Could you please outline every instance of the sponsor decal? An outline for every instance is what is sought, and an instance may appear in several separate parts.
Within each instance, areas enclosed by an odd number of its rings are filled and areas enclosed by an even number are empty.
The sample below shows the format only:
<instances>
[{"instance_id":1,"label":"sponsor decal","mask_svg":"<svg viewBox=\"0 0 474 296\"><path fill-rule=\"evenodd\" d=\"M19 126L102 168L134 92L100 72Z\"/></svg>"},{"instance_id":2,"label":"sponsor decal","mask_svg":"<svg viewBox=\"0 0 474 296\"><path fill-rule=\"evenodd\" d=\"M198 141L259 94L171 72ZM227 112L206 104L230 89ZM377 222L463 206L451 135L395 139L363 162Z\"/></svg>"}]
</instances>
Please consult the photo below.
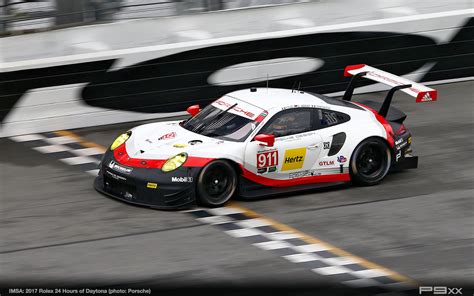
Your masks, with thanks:
<instances>
[{"instance_id":1,"label":"sponsor decal","mask_svg":"<svg viewBox=\"0 0 474 296\"><path fill-rule=\"evenodd\" d=\"M311 136L317 133L315 132L311 132L311 131L309 132L300 134L296 134L295 137L297 139L305 137Z\"/></svg>"},{"instance_id":2,"label":"sponsor decal","mask_svg":"<svg viewBox=\"0 0 474 296\"><path fill-rule=\"evenodd\" d=\"M158 185L157 183L149 182L147 184L147 188L154 189L155 189L159 186Z\"/></svg>"},{"instance_id":3,"label":"sponsor decal","mask_svg":"<svg viewBox=\"0 0 474 296\"><path fill-rule=\"evenodd\" d=\"M323 149L329 149L330 147L330 142L323 142Z\"/></svg>"},{"instance_id":4,"label":"sponsor decal","mask_svg":"<svg viewBox=\"0 0 474 296\"><path fill-rule=\"evenodd\" d=\"M321 175L322 174L313 169L309 170L305 170L297 172L289 173L289 179L302 178L302 177L315 176Z\"/></svg>"},{"instance_id":5,"label":"sponsor decal","mask_svg":"<svg viewBox=\"0 0 474 296\"><path fill-rule=\"evenodd\" d=\"M330 160L328 161L321 161L319 162L319 166L330 166L334 165L334 160Z\"/></svg>"},{"instance_id":6,"label":"sponsor decal","mask_svg":"<svg viewBox=\"0 0 474 296\"><path fill-rule=\"evenodd\" d=\"M145 139L145 141L151 144L152 144L152 141L149 139Z\"/></svg>"},{"instance_id":7,"label":"sponsor decal","mask_svg":"<svg viewBox=\"0 0 474 296\"><path fill-rule=\"evenodd\" d=\"M401 156L401 150L397 152L399 153L396 154L396 162L398 162Z\"/></svg>"},{"instance_id":8,"label":"sponsor decal","mask_svg":"<svg viewBox=\"0 0 474 296\"><path fill-rule=\"evenodd\" d=\"M265 119L268 114L266 111L264 112L262 112L255 120L255 122L261 122Z\"/></svg>"},{"instance_id":9,"label":"sponsor decal","mask_svg":"<svg viewBox=\"0 0 474 296\"><path fill-rule=\"evenodd\" d=\"M320 108L327 109L331 110L331 106L325 106L310 104L303 104L301 105L295 105L285 106L280 109L283 110L284 110L296 108Z\"/></svg>"},{"instance_id":10,"label":"sponsor decal","mask_svg":"<svg viewBox=\"0 0 474 296\"><path fill-rule=\"evenodd\" d=\"M238 106L233 107L232 110L238 113L241 113L245 115L250 118L252 118L256 115L255 114L249 111L245 110L237 105ZM222 100L216 100L218 101L214 102L215 104L223 106L227 108L230 108L233 104L230 103Z\"/></svg>"},{"instance_id":11,"label":"sponsor decal","mask_svg":"<svg viewBox=\"0 0 474 296\"><path fill-rule=\"evenodd\" d=\"M164 135L157 139L160 140L172 139L176 137L176 133L175 132L172 132L168 133Z\"/></svg>"},{"instance_id":12,"label":"sponsor decal","mask_svg":"<svg viewBox=\"0 0 474 296\"><path fill-rule=\"evenodd\" d=\"M295 149L290 149L285 151L285 153L283 161L282 171L293 170L302 168L304 163L306 151L306 148L297 148Z\"/></svg>"},{"instance_id":13,"label":"sponsor decal","mask_svg":"<svg viewBox=\"0 0 474 296\"><path fill-rule=\"evenodd\" d=\"M432 99L429 93L428 92L421 98L421 102L432 101Z\"/></svg>"},{"instance_id":14,"label":"sponsor decal","mask_svg":"<svg viewBox=\"0 0 474 296\"><path fill-rule=\"evenodd\" d=\"M311 132L301 133L303 134L291 135L287 136L279 137L275 139L275 142L282 141L287 141L298 140L298 139L314 135L317 133L313 131L309 131Z\"/></svg>"},{"instance_id":15,"label":"sponsor decal","mask_svg":"<svg viewBox=\"0 0 474 296\"><path fill-rule=\"evenodd\" d=\"M340 163L345 163L347 160L347 158L341 155L342 156L339 156L337 157L337 161Z\"/></svg>"},{"instance_id":16,"label":"sponsor decal","mask_svg":"<svg viewBox=\"0 0 474 296\"><path fill-rule=\"evenodd\" d=\"M408 143L407 142L403 142L403 143L397 146L396 147L397 150L399 150L408 145Z\"/></svg>"},{"instance_id":17,"label":"sponsor decal","mask_svg":"<svg viewBox=\"0 0 474 296\"><path fill-rule=\"evenodd\" d=\"M272 167L265 168L261 168L257 169L257 173L259 174L270 173L275 172L277 171L277 167L276 166L272 166Z\"/></svg>"},{"instance_id":18,"label":"sponsor decal","mask_svg":"<svg viewBox=\"0 0 474 296\"><path fill-rule=\"evenodd\" d=\"M108 164L108 166L109 168L118 172L126 174L130 174L131 173L133 169L131 168L124 167L118 164L113 160Z\"/></svg>"},{"instance_id":19,"label":"sponsor decal","mask_svg":"<svg viewBox=\"0 0 474 296\"><path fill-rule=\"evenodd\" d=\"M193 182L193 177L172 177L171 180L171 182L185 183L189 183Z\"/></svg>"},{"instance_id":20,"label":"sponsor decal","mask_svg":"<svg viewBox=\"0 0 474 296\"><path fill-rule=\"evenodd\" d=\"M406 140L402 138L401 138L396 141L395 142L395 146L397 150L399 150L411 143L411 137L410 137Z\"/></svg>"},{"instance_id":21,"label":"sponsor decal","mask_svg":"<svg viewBox=\"0 0 474 296\"><path fill-rule=\"evenodd\" d=\"M107 174L114 179L119 180L126 181L126 178L113 173L109 171L106 171Z\"/></svg>"},{"instance_id":22,"label":"sponsor decal","mask_svg":"<svg viewBox=\"0 0 474 296\"><path fill-rule=\"evenodd\" d=\"M264 168L265 168L278 165L278 152L279 151L276 150L272 151L267 151L259 153L257 153L257 169Z\"/></svg>"},{"instance_id":23,"label":"sponsor decal","mask_svg":"<svg viewBox=\"0 0 474 296\"><path fill-rule=\"evenodd\" d=\"M184 148L189 146L186 144L177 143L173 145L173 147L178 148Z\"/></svg>"}]
</instances>

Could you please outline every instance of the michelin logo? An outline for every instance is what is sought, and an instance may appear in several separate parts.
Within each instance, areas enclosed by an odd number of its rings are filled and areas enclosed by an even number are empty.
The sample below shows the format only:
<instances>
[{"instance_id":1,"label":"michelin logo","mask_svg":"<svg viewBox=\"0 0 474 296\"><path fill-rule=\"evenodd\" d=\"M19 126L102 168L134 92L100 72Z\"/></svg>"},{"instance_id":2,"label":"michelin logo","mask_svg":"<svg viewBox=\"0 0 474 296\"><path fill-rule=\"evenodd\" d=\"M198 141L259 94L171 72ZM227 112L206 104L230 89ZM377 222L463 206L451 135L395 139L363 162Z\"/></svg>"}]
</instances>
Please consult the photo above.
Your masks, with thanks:
<instances>
[{"instance_id":1,"label":"michelin logo","mask_svg":"<svg viewBox=\"0 0 474 296\"><path fill-rule=\"evenodd\" d=\"M182 183L185 182L189 182L187 183L193 182L193 177L172 177L171 180L173 182L178 182Z\"/></svg>"},{"instance_id":2,"label":"michelin logo","mask_svg":"<svg viewBox=\"0 0 474 296\"><path fill-rule=\"evenodd\" d=\"M128 168L118 165L113 159L108 165L109 168L118 172L126 174L130 174L132 171L132 169L130 168Z\"/></svg>"}]
</instances>

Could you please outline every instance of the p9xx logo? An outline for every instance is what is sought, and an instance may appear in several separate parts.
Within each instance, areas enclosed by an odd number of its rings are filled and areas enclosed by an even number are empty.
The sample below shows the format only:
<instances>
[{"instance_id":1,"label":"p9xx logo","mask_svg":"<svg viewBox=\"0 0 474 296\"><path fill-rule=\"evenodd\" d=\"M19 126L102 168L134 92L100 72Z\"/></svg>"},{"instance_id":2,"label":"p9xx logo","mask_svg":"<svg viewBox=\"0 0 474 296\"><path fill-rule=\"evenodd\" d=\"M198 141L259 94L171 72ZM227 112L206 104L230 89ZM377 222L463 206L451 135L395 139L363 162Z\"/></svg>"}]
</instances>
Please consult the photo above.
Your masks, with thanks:
<instances>
[{"instance_id":1,"label":"p9xx logo","mask_svg":"<svg viewBox=\"0 0 474 296\"><path fill-rule=\"evenodd\" d=\"M438 295L462 295L462 288L456 288L454 287L452 288L444 286L420 286L419 289L419 295L425 294Z\"/></svg>"}]
</instances>

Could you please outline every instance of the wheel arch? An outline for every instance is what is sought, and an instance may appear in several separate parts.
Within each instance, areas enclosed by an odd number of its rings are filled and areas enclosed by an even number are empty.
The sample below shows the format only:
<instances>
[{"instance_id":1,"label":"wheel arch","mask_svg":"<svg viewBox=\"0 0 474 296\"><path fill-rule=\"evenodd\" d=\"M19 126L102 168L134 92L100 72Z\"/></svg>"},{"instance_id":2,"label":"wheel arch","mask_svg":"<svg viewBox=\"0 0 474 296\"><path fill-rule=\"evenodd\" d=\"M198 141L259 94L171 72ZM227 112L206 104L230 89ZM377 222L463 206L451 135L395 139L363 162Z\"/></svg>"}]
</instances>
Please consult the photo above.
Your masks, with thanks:
<instances>
[{"instance_id":1,"label":"wheel arch","mask_svg":"<svg viewBox=\"0 0 474 296\"><path fill-rule=\"evenodd\" d=\"M238 164L234 161L230 159L226 158L217 158L209 161L204 165L200 168L197 174L197 182L195 182L196 194L196 199L198 203L201 203L211 207L219 206L223 205L211 204L207 201L205 202L199 198L199 183L201 179L202 177L203 179L203 171L211 164L215 162L224 162L228 164L233 171L234 169L235 175L235 182L234 193L232 193L232 196L235 196L236 192L238 195L239 189L239 174L241 174L241 169ZM227 202L226 200L224 203Z\"/></svg>"},{"instance_id":2,"label":"wheel arch","mask_svg":"<svg viewBox=\"0 0 474 296\"><path fill-rule=\"evenodd\" d=\"M223 160L229 162L231 165L235 170L238 175L242 175L243 173L242 165L238 163L234 160L229 158L220 158L217 160Z\"/></svg>"},{"instance_id":3,"label":"wheel arch","mask_svg":"<svg viewBox=\"0 0 474 296\"><path fill-rule=\"evenodd\" d=\"M351 163L354 153L354 152L359 145L363 142L369 139L373 138L377 138L383 141L387 147L390 152L391 159L392 157L393 159L393 154L390 144L386 138L377 135L373 135L362 139L355 145L352 147L354 147L352 150L349 164Z\"/></svg>"},{"instance_id":4,"label":"wheel arch","mask_svg":"<svg viewBox=\"0 0 474 296\"><path fill-rule=\"evenodd\" d=\"M392 165L393 165L393 161L394 155L391 147L390 144L387 139L381 136L375 135L371 135L373 136L366 137L364 138L355 145L353 150L352 150L349 162L349 174L351 181L354 181L353 170L352 166L354 154L358 147L364 142L370 139L377 139L382 141L385 145L388 151L389 151L390 157L389 156L390 161L389 170Z\"/></svg>"}]
</instances>

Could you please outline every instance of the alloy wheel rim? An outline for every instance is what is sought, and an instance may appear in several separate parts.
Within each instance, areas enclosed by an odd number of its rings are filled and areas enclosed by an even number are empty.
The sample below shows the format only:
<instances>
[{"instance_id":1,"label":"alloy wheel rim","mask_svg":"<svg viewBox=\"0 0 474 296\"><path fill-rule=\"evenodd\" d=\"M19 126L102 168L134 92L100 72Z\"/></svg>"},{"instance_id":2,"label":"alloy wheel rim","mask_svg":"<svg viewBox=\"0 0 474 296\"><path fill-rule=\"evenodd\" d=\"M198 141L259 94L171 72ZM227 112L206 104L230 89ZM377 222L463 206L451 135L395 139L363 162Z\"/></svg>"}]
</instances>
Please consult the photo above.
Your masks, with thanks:
<instances>
[{"instance_id":1,"label":"alloy wheel rim","mask_svg":"<svg viewBox=\"0 0 474 296\"><path fill-rule=\"evenodd\" d=\"M360 154L357 159L357 168L360 173L365 176L370 178L378 175L382 170L384 166L384 152L382 148L377 145L373 144L369 144Z\"/></svg>"},{"instance_id":2,"label":"alloy wheel rim","mask_svg":"<svg viewBox=\"0 0 474 296\"><path fill-rule=\"evenodd\" d=\"M215 168L210 170L204 179L204 185L206 193L215 201L218 201L227 195L231 182L230 178L226 175L224 170L217 168Z\"/></svg>"}]
</instances>

